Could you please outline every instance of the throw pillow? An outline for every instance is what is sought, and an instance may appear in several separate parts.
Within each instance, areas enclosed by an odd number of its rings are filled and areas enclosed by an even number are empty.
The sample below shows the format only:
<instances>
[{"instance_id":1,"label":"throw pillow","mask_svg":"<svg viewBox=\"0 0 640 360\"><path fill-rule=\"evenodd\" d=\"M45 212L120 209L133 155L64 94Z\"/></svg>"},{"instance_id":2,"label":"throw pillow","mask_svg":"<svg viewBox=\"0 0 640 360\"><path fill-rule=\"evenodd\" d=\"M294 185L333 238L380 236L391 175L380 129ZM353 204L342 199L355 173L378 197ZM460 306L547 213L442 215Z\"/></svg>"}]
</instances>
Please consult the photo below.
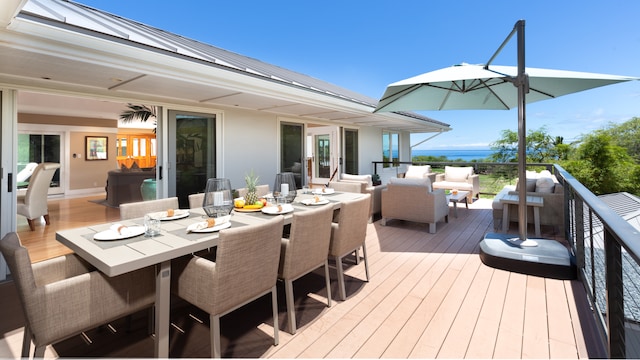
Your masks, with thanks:
<instances>
[{"instance_id":1,"label":"throw pillow","mask_svg":"<svg viewBox=\"0 0 640 360\"><path fill-rule=\"evenodd\" d=\"M526 181L526 191L529 192L535 192L536 190L536 186L537 178L527 178ZM519 190L519 180L516 185L516 190Z\"/></svg>"},{"instance_id":2,"label":"throw pillow","mask_svg":"<svg viewBox=\"0 0 640 360\"><path fill-rule=\"evenodd\" d=\"M541 177L537 179L536 183L535 192L540 193L553 193L554 191L554 187L555 185L553 181L550 177Z\"/></svg>"},{"instance_id":3,"label":"throw pillow","mask_svg":"<svg viewBox=\"0 0 640 360\"><path fill-rule=\"evenodd\" d=\"M124 172L128 172L129 170L129 168L124 164L122 164L121 167L121 171Z\"/></svg>"},{"instance_id":4,"label":"throw pillow","mask_svg":"<svg viewBox=\"0 0 640 360\"><path fill-rule=\"evenodd\" d=\"M453 182L466 182L468 177L473 174L473 167L457 167L445 166L445 180Z\"/></svg>"},{"instance_id":5,"label":"throw pillow","mask_svg":"<svg viewBox=\"0 0 640 360\"><path fill-rule=\"evenodd\" d=\"M431 169L430 165L426 165L420 166L410 165L407 170L405 174L405 178L422 178L426 177L428 173L431 173Z\"/></svg>"},{"instance_id":6,"label":"throw pillow","mask_svg":"<svg viewBox=\"0 0 640 360\"><path fill-rule=\"evenodd\" d=\"M423 178L389 178L389 184L399 185L404 186L422 186L426 187L428 192L432 192L431 180L427 177Z\"/></svg>"},{"instance_id":7,"label":"throw pillow","mask_svg":"<svg viewBox=\"0 0 640 360\"><path fill-rule=\"evenodd\" d=\"M371 175L354 175L343 173L342 173L340 177L343 180L355 181L364 182L369 186L373 186Z\"/></svg>"}]
</instances>

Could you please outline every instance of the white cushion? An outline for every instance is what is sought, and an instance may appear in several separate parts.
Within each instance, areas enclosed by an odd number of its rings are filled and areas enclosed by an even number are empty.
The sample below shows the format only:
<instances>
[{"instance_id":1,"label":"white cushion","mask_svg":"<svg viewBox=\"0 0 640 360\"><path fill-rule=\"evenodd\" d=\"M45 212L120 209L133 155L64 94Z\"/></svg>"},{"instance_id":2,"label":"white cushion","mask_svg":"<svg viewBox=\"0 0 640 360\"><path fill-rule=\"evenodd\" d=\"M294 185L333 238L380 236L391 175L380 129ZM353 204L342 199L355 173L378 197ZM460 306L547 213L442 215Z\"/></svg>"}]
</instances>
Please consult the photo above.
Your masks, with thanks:
<instances>
[{"instance_id":1,"label":"white cushion","mask_svg":"<svg viewBox=\"0 0 640 360\"><path fill-rule=\"evenodd\" d=\"M428 192L432 191L431 181L428 177L422 178L396 178L394 177L389 179L389 184L399 185L406 186L422 186L427 187Z\"/></svg>"},{"instance_id":2,"label":"white cushion","mask_svg":"<svg viewBox=\"0 0 640 360\"><path fill-rule=\"evenodd\" d=\"M532 178L528 177L527 176L526 183L526 191L529 192L534 192L536 191L536 187L537 177ZM516 190L520 189L519 188L519 181L518 181L516 186Z\"/></svg>"},{"instance_id":3,"label":"white cushion","mask_svg":"<svg viewBox=\"0 0 640 360\"><path fill-rule=\"evenodd\" d=\"M357 181L367 183L368 187L373 185L371 175L354 175L343 173L341 175L341 179L344 180L353 181Z\"/></svg>"},{"instance_id":4,"label":"white cushion","mask_svg":"<svg viewBox=\"0 0 640 360\"><path fill-rule=\"evenodd\" d=\"M541 177L537 179L536 183L535 192L542 193L553 193L554 191L555 183L554 183L552 178L548 177Z\"/></svg>"},{"instance_id":5,"label":"white cushion","mask_svg":"<svg viewBox=\"0 0 640 360\"><path fill-rule=\"evenodd\" d=\"M473 167L457 167L445 166L445 180L452 182L466 182L469 176L473 175Z\"/></svg>"},{"instance_id":6,"label":"white cushion","mask_svg":"<svg viewBox=\"0 0 640 360\"><path fill-rule=\"evenodd\" d=\"M431 173L431 169L430 165L416 166L418 165L410 165L407 170L405 174L405 178L418 178L418 179L426 177L428 173Z\"/></svg>"}]
</instances>

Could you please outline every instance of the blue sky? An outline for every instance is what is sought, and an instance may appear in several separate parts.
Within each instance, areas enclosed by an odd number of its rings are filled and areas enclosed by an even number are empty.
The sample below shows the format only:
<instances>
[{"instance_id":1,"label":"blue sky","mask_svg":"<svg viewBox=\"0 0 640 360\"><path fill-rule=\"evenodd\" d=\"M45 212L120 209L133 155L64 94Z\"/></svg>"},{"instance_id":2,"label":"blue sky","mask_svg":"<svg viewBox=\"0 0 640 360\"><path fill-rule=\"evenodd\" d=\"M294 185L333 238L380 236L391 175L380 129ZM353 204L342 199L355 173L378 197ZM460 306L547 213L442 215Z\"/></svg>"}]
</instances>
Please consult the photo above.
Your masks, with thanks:
<instances>
[{"instance_id":1,"label":"blue sky","mask_svg":"<svg viewBox=\"0 0 640 360\"><path fill-rule=\"evenodd\" d=\"M204 0L162 1L153 0L77 0L81 3L266 62L315 77L378 99L388 84L426 72L461 63L486 63L520 19L526 20L526 66L531 67L550 68L640 77L640 31L637 27L637 16L640 12L640 1L631 0L593 1L492 1L398 0L392 1L370 0L278 1L242 0L226 1ZM527 105L527 130L545 127L551 135L564 137L566 143L609 123L620 123L640 115L640 80L609 86ZM430 111L422 114L451 125L453 130L420 145L415 149L462 149L485 148L500 137L501 130L517 130L517 109L510 110ZM514 37L493 63L497 65L516 65L516 42ZM431 135L412 135L413 144Z\"/></svg>"}]
</instances>

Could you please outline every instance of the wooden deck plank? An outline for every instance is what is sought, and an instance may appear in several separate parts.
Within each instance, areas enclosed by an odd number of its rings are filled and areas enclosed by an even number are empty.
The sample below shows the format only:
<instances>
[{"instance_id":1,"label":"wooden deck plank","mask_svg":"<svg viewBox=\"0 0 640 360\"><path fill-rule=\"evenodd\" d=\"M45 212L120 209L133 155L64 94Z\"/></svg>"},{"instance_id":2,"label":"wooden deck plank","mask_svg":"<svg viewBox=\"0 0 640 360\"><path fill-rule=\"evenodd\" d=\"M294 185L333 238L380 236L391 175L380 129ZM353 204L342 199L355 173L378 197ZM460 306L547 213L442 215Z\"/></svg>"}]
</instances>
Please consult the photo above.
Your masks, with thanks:
<instances>
[{"instance_id":1,"label":"wooden deck plank","mask_svg":"<svg viewBox=\"0 0 640 360\"><path fill-rule=\"evenodd\" d=\"M547 306L545 296L545 279L540 277L531 276L527 276L527 280L525 306L525 315L523 331L523 335L522 358L549 359L549 336L547 327L548 319Z\"/></svg>"},{"instance_id":2,"label":"wooden deck plank","mask_svg":"<svg viewBox=\"0 0 640 360\"><path fill-rule=\"evenodd\" d=\"M565 280L545 279L545 289L548 315L549 349L550 358L578 358L577 348L575 339L574 328L571 323L571 315L564 284Z\"/></svg>"},{"instance_id":3,"label":"wooden deck plank","mask_svg":"<svg viewBox=\"0 0 640 360\"><path fill-rule=\"evenodd\" d=\"M522 354L522 337L524 322L524 317L526 282L527 275L515 273L510 273L504 305L502 309L502 316L497 336L495 349L493 358L500 359L509 358L507 359L521 358Z\"/></svg>"},{"instance_id":4,"label":"wooden deck plank","mask_svg":"<svg viewBox=\"0 0 640 360\"><path fill-rule=\"evenodd\" d=\"M492 276L490 284L476 323L473 334L469 342L467 352L464 357L472 359L492 358L494 353L498 331L502 314L502 310L506 296L506 291L509 280L509 272L501 270L496 270L483 265L483 267L492 270Z\"/></svg>"}]
</instances>

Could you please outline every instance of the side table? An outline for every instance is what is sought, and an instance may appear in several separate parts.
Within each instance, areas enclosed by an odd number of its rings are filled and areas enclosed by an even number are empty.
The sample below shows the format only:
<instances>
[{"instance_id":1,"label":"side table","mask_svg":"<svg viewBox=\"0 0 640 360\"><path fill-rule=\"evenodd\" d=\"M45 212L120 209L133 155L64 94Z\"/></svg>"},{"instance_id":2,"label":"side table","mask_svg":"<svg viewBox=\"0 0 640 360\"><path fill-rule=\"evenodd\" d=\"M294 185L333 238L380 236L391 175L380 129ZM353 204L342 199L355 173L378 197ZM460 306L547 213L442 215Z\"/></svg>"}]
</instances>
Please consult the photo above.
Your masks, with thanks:
<instances>
[{"instance_id":1,"label":"side table","mask_svg":"<svg viewBox=\"0 0 640 360\"><path fill-rule=\"evenodd\" d=\"M540 209L543 205L544 200L541 196L529 195L526 198L526 205L533 207L534 218L535 234L536 237L541 237L540 222ZM510 194L504 196L500 201L503 205L503 212L502 231L507 232L509 225L509 204L519 205L519 196L514 194Z\"/></svg>"}]
</instances>

